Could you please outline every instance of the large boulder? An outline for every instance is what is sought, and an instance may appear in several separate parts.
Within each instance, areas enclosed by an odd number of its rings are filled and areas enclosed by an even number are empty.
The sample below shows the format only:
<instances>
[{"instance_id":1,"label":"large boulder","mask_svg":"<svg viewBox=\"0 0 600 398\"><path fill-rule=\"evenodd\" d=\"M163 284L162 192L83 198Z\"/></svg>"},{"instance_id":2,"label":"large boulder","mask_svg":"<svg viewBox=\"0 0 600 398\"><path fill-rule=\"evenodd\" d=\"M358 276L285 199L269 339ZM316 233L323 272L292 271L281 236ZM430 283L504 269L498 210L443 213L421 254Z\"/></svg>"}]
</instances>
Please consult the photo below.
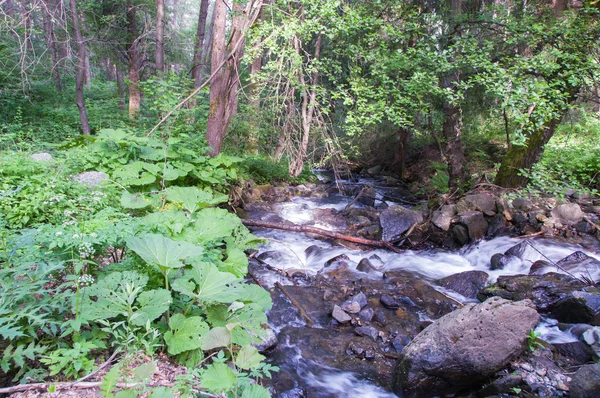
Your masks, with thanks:
<instances>
[{"instance_id":1,"label":"large boulder","mask_svg":"<svg viewBox=\"0 0 600 398\"><path fill-rule=\"evenodd\" d=\"M393 388L396 393L406 398L430 397L436 395L450 394L479 385L484 380L507 365L524 351L530 330L536 326L540 317L529 300L513 302L499 298L492 298L481 304L469 304L439 319L424 330L402 351L396 367L393 379Z\"/></svg>"},{"instance_id":2,"label":"large boulder","mask_svg":"<svg viewBox=\"0 0 600 398\"><path fill-rule=\"evenodd\" d=\"M559 220L563 224L568 225L572 225L576 224L582 220L584 215L579 205L575 203L567 203L565 204L561 204L557 206L553 209L551 213L553 218Z\"/></svg>"},{"instance_id":3,"label":"large boulder","mask_svg":"<svg viewBox=\"0 0 600 398\"><path fill-rule=\"evenodd\" d=\"M424 220L422 214L411 210L401 206L392 206L382 212L380 218L380 222L383 232L382 239L385 241L394 241L401 238L402 234L407 231L410 227L416 223L420 223Z\"/></svg>"},{"instance_id":4,"label":"large boulder","mask_svg":"<svg viewBox=\"0 0 600 398\"><path fill-rule=\"evenodd\" d=\"M46 152L41 152L43 153L39 153L33 154L29 157L33 160L37 162L49 162L53 160L53 159L52 155Z\"/></svg>"},{"instance_id":5,"label":"large boulder","mask_svg":"<svg viewBox=\"0 0 600 398\"><path fill-rule=\"evenodd\" d=\"M486 194L475 194L473 195L468 195L460 199L457 204L457 210L459 213L467 211L480 211L484 213L489 216L493 216L497 211L495 198L493 196Z\"/></svg>"}]
</instances>

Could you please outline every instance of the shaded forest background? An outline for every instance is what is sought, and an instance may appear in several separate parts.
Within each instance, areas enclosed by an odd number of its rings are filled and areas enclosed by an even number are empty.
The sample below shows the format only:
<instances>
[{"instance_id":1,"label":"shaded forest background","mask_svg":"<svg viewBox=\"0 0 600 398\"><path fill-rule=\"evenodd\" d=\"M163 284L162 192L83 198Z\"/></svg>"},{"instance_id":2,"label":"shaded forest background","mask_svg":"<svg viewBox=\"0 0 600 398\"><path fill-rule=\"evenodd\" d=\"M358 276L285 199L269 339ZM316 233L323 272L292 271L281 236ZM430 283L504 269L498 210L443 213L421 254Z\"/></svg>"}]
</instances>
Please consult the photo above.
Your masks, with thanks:
<instances>
[{"instance_id":1,"label":"shaded forest background","mask_svg":"<svg viewBox=\"0 0 600 398\"><path fill-rule=\"evenodd\" d=\"M40 141L56 143L105 128L125 128L139 133L186 134L205 138L214 155L223 149L240 154L260 154L276 161L286 160L291 176L298 176L305 165L382 164L402 177L423 178L410 175L406 162L432 144L435 161L428 166L433 175L452 188L465 186L486 165L486 177L505 187L522 187L533 177L532 168L540 159L545 146L565 120L578 136L597 129L595 118L598 110L598 2L540 1L520 2L500 1L398 2L310 1L171 1L118 1L3 0L0 51L2 91L2 145L40 145ZM573 159L573 183L593 187L597 169L585 159ZM551 178L554 171L543 169L542 173Z\"/></svg>"}]
</instances>

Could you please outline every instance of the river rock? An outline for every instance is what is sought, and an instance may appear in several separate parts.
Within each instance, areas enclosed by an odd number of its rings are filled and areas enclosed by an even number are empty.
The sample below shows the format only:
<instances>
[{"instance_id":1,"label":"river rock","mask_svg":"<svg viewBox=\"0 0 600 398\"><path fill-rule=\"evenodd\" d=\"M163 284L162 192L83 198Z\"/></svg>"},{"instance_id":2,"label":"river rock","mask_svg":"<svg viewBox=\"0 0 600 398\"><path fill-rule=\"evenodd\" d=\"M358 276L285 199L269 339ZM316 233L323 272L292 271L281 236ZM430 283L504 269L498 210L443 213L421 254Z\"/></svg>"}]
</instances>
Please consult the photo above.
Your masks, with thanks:
<instances>
[{"instance_id":1,"label":"river rock","mask_svg":"<svg viewBox=\"0 0 600 398\"><path fill-rule=\"evenodd\" d=\"M371 187L366 187L361 190L357 195L358 197L357 201L367 206L373 207L374 206L377 195L375 188Z\"/></svg>"},{"instance_id":2,"label":"river rock","mask_svg":"<svg viewBox=\"0 0 600 398\"><path fill-rule=\"evenodd\" d=\"M359 313L363 307L367 305L367 298L364 293L360 292L359 293L345 301L345 302L341 304L340 308L348 313L355 314Z\"/></svg>"},{"instance_id":3,"label":"river rock","mask_svg":"<svg viewBox=\"0 0 600 398\"><path fill-rule=\"evenodd\" d=\"M478 293L486 284L489 277L487 273L482 271L472 270L454 274L436 281L437 284L441 286L454 291L468 298L476 298Z\"/></svg>"},{"instance_id":4,"label":"river rock","mask_svg":"<svg viewBox=\"0 0 600 398\"><path fill-rule=\"evenodd\" d=\"M513 256L518 258L523 259L527 251L531 246L531 242L528 240L524 240L524 241L508 249L504 254L508 256Z\"/></svg>"},{"instance_id":5,"label":"river rock","mask_svg":"<svg viewBox=\"0 0 600 398\"><path fill-rule=\"evenodd\" d=\"M365 258L364 258L360 260L356 269L361 272L369 272L376 271L379 269L374 265L373 265L369 259Z\"/></svg>"},{"instance_id":6,"label":"river rock","mask_svg":"<svg viewBox=\"0 0 600 398\"><path fill-rule=\"evenodd\" d=\"M459 213L469 211L480 211L484 213L489 216L493 216L497 212L496 205L496 201L494 197L490 195L486 194L475 194L473 195L468 195L460 199L457 204L457 212Z\"/></svg>"},{"instance_id":7,"label":"river rock","mask_svg":"<svg viewBox=\"0 0 600 398\"><path fill-rule=\"evenodd\" d=\"M462 245L466 245L470 240L469 234L466 226L465 226L461 224L454 224L452 227L452 234L456 241L457 241Z\"/></svg>"},{"instance_id":8,"label":"river rock","mask_svg":"<svg viewBox=\"0 0 600 398\"><path fill-rule=\"evenodd\" d=\"M562 224L569 225L573 225L581 221L582 221L584 215L579 205L575 203L567 203L556 206L551 213L553 218L558 219Z\"/></svg>"},{"instance_id":9,"label":"river rock","mask_svg":"<svg viewBox=\"0 0 600 398\"><path fill-rule=\"evenodd\" d=\"M458 214L460 223L464 224L467 229L469 238L474 241L482 239L486 235L488 224L483 215L480 211L466 211Z\"/></svg>"},{"instance_id":10,"label":"river rock","mask_svg":"<svg viewBox=\"0 0 600 398\"><path fill-rule=\"evenodd\" d=\"M579 291L573 292L567 297L561 300L554 305L552 311L552 317L560 322L569 323L588 323L595 326L600 326L600 293L595 293Z\"/></svg>"},{"instance_id":11,"label":"river rock","mask_svg":"<svg viewBox=\"0 0 600 398\"><path fill-rule=\"evenodd\" d=\"M74 181L82 185L92 188L97 186L101 184L101 183L109 178L108 174L103 172L91 171L80 173L72 177Z\"/></svg>"},{"instance_id":12,"label":"river rock","mask_svg":"<svg viewBox=\"0 0 600 398\"><path fill-rule=\"evenodd\" d=\"M393 297L389 295L385 294L383 294L380 298L380 302L382 303L384 307L391 309L396 309L400 307L400 301L397 300Z\"/></svg>"},{"instance_id":13,"label":"river rock","mask_svg":"<svg viewBox=\"0 0 600 398\"><path fill-rule=\"evenodd\" d=\"M332 317L338 322L343 324L344 323L348 323L353 318L339 307L339 306L335 305L332 312Z\"/></svg>"},{"instance_id":14,"label":"river rock","mask_svg":"<svg viewBox=\"0 0 600 398\"><path fill-rule=\"evenodd\" d=\"M500 253L496 253L491 257L490 264L490 269L493 270L500 270L502 269L511 262L511 260L515 258L514 256L507 255Z\"/></svg>"},{"instance_id":15,"label":"river rock","mask_svg":"<svg viewBox=\"0 0 600 398\"><path fill-rule=\"evenodd\" d=\"M369 322L372 321L375 315L375 311L371 308L363 308L359 313L359 317L364 320Z\"/></svg>"},{"instance_id":16,"label":"river rock","mask_svg":"<svg viewBox=\"0 0 600 398\"><path fill-rule=\"evenodd\" d=\"M592 350L596 356L600 358L600 327L596 326L594 327L590 327L582 333L580 339L588 345Z\"/></svg>"},{"instance_id":17,"label":"river rock","mask_svg":"<svg viewBox=\"0 0 600 398\"><path fill-rule=\"evenodd\" d=\"M553 345L558 354L557 363L562 367L568 369L576 366L580 366L590 362L593 360L593 350L583 342L577 341L576 342L562 343L554 343Z\"/></svg>"},{"instance_id":18,"label":"river rock","mask_svg":"<svg viewBox=\"0 0 600 398\"><path fill-rule=\"evenodd\" d=\"M381 165L377 165L367 169L367 173L371 175L378 175L380 174L382 170L382 166Z\"/></svg>"},{"instance_id":19,"label":"river rock","mask_svg":"<svg viewBox=\"0 0 600 398\"><path fill-rule=\"evenodd\" d=\"M513 208L516 210L527 212L533 209L533 203L530 199L521 197L520 197L513 199L512 204Z\"/></svg>"},{"instance_id":20,"label":"river rock","mask_svg":"<svg viewBox=\"0 0 600 398\"><path fill-rule=\"evenodd\" d=\"M570 398L598 398L600 390L600 364L583 365L572 377L572 380L570 386Z\"/></svg>"},{"instance_id":21,"label":"river rock","mask_svg":"<svg viewBox=\"0 0 600 398\"><path fill-rule=\"evenodd\" d=\"M395 205L390 207L382 212L380 218L380 222L383 233L382 239L389 242L394 241L402 237L402 234L410 228L416 223L420 223L424 220L422 214L403 207Z\"/></svg>"},{"instance_id":22,"label":"river rock","mask_svg":"<svg viewBox=\"0 0 600 398\"><path fill-rule=\"evenodd\" d=\"M369 337L373 339L373 341L376 341L379 333L377 329L373 327L369 326L361 326L363 327L359 327L355 328L355 333L359 336L364 336Z\"/></svg>"},{"instance_id":23,"label":"river rock","mask_svg":"<svg viewBox=\"0 0 600 398\"><path fill-rule=\"evenodd\" d=\"M434 395L452 394L462 389L477 385L496 372L504 367L524 351L530 330L536 326L540 318L529 299L515 303L499 298L492 298L481 304L469 304L437 320L423 331L402 351L396 367L393 382L393 391L406 398L430 397Z\"/></svg>"},{"instance_id":24,"label":"river rock","mask_svg":"<svg viewBox=\"0 0 600 398\"><path fill-rule=\"evenodd\" d=\"M432 223L437 227L443 230L443 231L447 231L449 230L453 220L453 216L447 215L440 211L435 211L434 213L433 211Z\"/></svg>"},{"instance_id":25,"label":"river rock","mask_svg":"<svg viewBox=\"0 0 600 398\"><path fill-rule=\"evenodd\" d=\"M325 262L324 267L336 266L347 268L352 262L349 257L345 254L341 254L330 259Z\"/></svg>"},{"instance_id":26,"label":"river rock","mask_svg":"<svg viewBox=\"0 0 600 398\"><path fill-rule=\"evenodd\" d=\"M571 292L581 289L585 285L580 281L575 279L567 275L551 272L543 275L522 275L502 276L498 277L496 283L486 287L479 292L477 296L479 300L484 301L489 297L496 296L515 301L526 299L531 299L539 311L544 312L550 311L553 305L562 299L568 297Z\"/></svg>"},{"instance_id":27,"label":"river rock","mask_svg":"<svg viewBox=\"0 0 600 398\"><path fill-rule=\"evenodd\" d=\"M44 152L40 153L33 154L29 157L36 162L49 162L53 160L53 158L51 154Z\"/></svg>"}]
</instances>

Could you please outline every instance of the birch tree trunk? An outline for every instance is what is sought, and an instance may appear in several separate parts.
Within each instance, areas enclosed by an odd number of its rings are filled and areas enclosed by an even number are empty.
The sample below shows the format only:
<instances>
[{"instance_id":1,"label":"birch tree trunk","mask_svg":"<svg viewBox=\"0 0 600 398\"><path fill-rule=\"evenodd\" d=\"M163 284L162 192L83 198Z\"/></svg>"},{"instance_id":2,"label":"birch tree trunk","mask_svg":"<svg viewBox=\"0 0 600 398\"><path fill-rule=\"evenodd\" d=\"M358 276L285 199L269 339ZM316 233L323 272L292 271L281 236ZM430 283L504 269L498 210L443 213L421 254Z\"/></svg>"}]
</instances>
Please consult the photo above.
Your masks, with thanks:
<instances>
[{"instance_id":1,"label":"birch tree trunk","mask_svg":"<svg viewBox=\"0 0 600 398\"><path fill-rule=\"evenodd\" d=\"M46 3L42 4L43 24L46 44L51 55L52 63L52 72L56 87L58 92L62 92L62 85L59 71L58 58L56 47L56 39L53 26L52 17L48 8L49 4Z\"/></svg>"},{"instance_id":2,"label":"birch tree trunk","mask_svg":"<svg viewBox=\"0 0 600 398\"><path fill-rule=\"evenodd\" d=\"M165 24L164 19L165 17L164 12L164 0L156 0L157 10L157 17L156 40L156 68L157 72L164 72L164 28Z\"/></svg>"},{"instance_id":3,"label":"birch tree trunk","mask_svg":"<svg viewBox=\"0 0 600 398\"><path fill-rule=\"evenodd\" d=\"M301 121L302 131L302 136L299 148L297 149L294 160L290 163L289 172L291 176L296 177L300 175L302 171L306 157L310 135L312 125L316 108L317 89L319 77L319 73L315 71L310 80L310 85L308 85L305 79L303 70L299 70L299 82L302 89ZM319 32L315 44L314 60L318 60L320 57L322 34ZM295 44L296 50L299 54L300 50L299 38L295 37Z\"/></svg>"},{"instance_id":4,"label":"birch tree trunk","mask_svg":"<svg viewBox=\"0 0 600 398\"><path fill-rule=\"evenodd\" d=\"M86 49L85 45L79 24L79 17L76 6L76 0L69 0L72 17L73 28L78 48L77 58L78 58L76 81L76 101L79 111L83 134L86 135L90 135L90 129L88 121L85 103L84 90L85 69Z\"/></svg>"},{"instance_id":5,"label":"birch tree trunk","mask_svg":"<svg viewBox=\"0 0 600 398\"><path fill-rule=\"evenodd\" d=\"M128 33L127 54L129 65L129 118L133 119L137 118L141 104L141 92L138 86L140 81L140 62L139 47L137 31L137 13L136 6L132 4L127 4Z\"/></svg>"}]
</instances>

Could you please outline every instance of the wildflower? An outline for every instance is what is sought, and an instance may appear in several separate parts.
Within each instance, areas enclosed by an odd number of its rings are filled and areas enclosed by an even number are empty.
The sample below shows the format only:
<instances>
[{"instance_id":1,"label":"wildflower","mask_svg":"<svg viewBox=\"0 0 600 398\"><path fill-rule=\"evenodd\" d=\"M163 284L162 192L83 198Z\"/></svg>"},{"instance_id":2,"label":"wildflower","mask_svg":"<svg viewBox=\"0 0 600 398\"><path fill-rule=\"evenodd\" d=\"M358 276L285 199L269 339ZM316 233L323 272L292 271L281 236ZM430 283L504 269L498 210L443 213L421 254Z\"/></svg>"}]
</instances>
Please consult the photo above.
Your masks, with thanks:
<instances>
[{"instance_id":1,"label":"wildflower","mask_svg":"<svg viewBox=\"0 0 600 398\"><path fill-rule=\"evenodd\" d=\"M94 283L94 277L88 274L83 274L78 278L78 282L80 286L84 287L89 286Z\"/></svg>"},{"instance_id":2,"label":"wildflower","mask_svg":"<svg viewBox=\"0 0 600 398\"><path fill-rule=\"evenodd\" d=\"M58 231L54 234L57 236L59 236L63 235L63 232L62 231Z\"/></svg>"}]
</instances>

